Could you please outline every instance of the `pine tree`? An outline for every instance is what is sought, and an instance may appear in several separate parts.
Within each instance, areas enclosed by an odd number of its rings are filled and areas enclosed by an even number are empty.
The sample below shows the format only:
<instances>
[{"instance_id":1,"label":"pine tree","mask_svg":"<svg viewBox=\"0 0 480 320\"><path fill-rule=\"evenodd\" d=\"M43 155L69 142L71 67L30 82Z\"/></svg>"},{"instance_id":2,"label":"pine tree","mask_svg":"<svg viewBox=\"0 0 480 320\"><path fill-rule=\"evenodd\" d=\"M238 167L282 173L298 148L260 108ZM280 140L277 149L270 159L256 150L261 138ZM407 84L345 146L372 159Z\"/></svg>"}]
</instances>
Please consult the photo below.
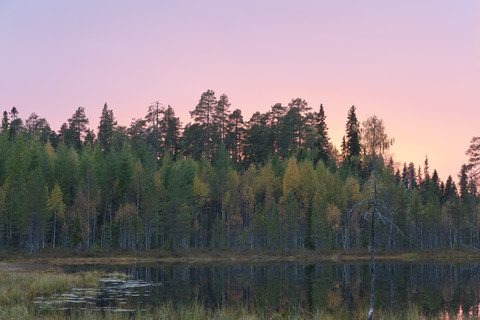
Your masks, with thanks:
<instances>
[{"instance_id":1,"label":"pine tree","mask_svg":"<svg viewBox=\"0 0 480 320\"><path fill-rule=\"evenodd\" d=\"M242 152L244 133L245 135L244 123L242 114L240 109L236 109L229 115L227 127L227 133L225 139L225 147L229 152L231 156L236 167L238 167L243 151Z\"/></svg>"},{"instance_id":2,"label":"pine tree","mask_svg":"<svg viewBox=\"0 0 480 320\"><path fill-rule=\"evenodd\" d=\"M299 150L304 138L305 131L304 127L305 121L305 113L311 109L305 100L298 98L291 100L288 106L288 110L282 120L278 140L279 138L279 146L283 157L292 156Z\"/></svg>"},{"instance_id":3,"label":"pine tree","mask_svg":"<svg viewBox=\"0 0 480 320\"><path fill-rule=\"evenodd\" d=\"M270 116L270 122L269 124L270 128L269 143L272 149L271 154L279 152L279 147L280 131L282 127L282 121L283 121L287 111L287 108L280 103L277 103L271 107Z\"/></svg>"},{"instance_id":4,"label":"pine tree","mask_svg":"<svg viewBox=\"0 0 480 320\"><path fill-rule=\"evenodd\" d=\"M181 148L185 157L191 157L198 161L204 156L205 152L205 145L203 140L205 132L200 124L196 123L192 124L190 123L185 126L181 140L180 139Z\"/></svg>"},{"instance_id":5,"label":"pine tree","mask_svg":"<svg viewBox=\"0 0 480 320\"><path fill-rule=\"evenodd\" d=\"M72 146L77 150L80 150L82 145L83 140L87 132L87 126L89 123L89 121L85 114L85 110L84 107L78 107L74 114L68 120L68 130L70 135L67 141L67 135L65 135L64 140L67 145Z\"/></svg>"},{"instance_id":6,"label":"pine tree","mask_svg":"<svg viewBox=\"0 0 480 320\"><path fill-rule=\"evenodd\" d=\"M147 114L145 118L147 126L146 131L146 140L152 151L153 157L158 160L160 157L161 148L160 123L160 118L164 111L164 107L158 100L150 106Z\"/></svg>"},{"instance_id":7,"label":"pine tree","mask_svg":"<svg viewBox=\"0 0 480 320\"><path fill-rule=\"evenodd\" d=\"M175 113L172 107L170 105L163 111L163 118L161 119L159 124L161 137L163 142L162 149L163 152L162 157L167 153L172 155L175 160L180 148L180 135L181 123L179 118L175 116Z\"/></svg>"},{"instance_id":8,"label":"pine tree","mask_svg":"<svg viewBox=\"0 0 480 320\"><path fill-rule=\"evenodd\" d=\"M213 120L213 124L217 131L216 135L219 139L218 144L223 143L224 145L225 141L226 129L228 122L229 112L229 108L232 104L229 102L228 95L222 94L219 98L214 110Z\"/></svg>"},{"instance_id":9,"label":"pine tree","mask_svg":"<svg viewBox=\"0 0 480 320\"><path fill-rule=\"evenodd\" d=\"M210 161L213 154L214 133L213 132L213 116L218 104L217 98L215 96L215 92L212 90L208 90L202 94L199 102L194 110L190 112L191 116L197 124L199 124L202 129L202 135L196 138L203 142L203 148L202 152Z\"/></svg>"},{"instance_id":10,"label":"pine tree","mask_svg":"<svg viewBox=\"0 0 480 320\"><path fill-rule=\"evenodd\" d=\"M23 123L22 119L18 117L19 112L18 111L15 106L11 108L10 114L9 135L10 139L12 140L22 131L22 127Z\"/></svg>"},{"instance_id":11,"label":"pine tree","mask_svg":"<svg viewBox=\"0 0 480 320\"><path fill-rule=\"evenodd\" d=\"M244 147L245 153L245 163L247 166L252 163L260 163L264 164L267 160L268 156L268 150L267 139L268 133L266 124L267 116L266 114L262 114L259 112L255 112L250 119L247 125L247 129L245 135L245 143Z\"/></svg>"}]
</instances>

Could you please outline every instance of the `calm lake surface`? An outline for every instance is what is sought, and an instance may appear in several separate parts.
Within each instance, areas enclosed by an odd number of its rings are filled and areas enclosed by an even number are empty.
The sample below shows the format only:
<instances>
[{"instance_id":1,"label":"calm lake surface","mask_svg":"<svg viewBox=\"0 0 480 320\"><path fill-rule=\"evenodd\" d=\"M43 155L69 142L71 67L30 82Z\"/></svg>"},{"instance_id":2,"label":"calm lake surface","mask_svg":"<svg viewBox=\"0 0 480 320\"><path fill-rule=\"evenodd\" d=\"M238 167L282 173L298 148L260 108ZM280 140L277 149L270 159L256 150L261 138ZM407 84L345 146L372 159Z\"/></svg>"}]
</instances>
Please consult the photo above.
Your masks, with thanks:
<instances>
[{"instance_id":1,"label":"calm lake surface","mask_svg":"<svg viewBox=\"0 0 480 320\"><path fill-rule=\"evenodd\" d=\"M65 271L72 272L96 269L109 272L117 271L130 275L129 279L121 280L105 279L98 290L78 288L71 292L38 298L35 302L41 307L47 305L56 309L89 307L98 310L114 309L121 311L128 311L169 302L179 305L197 301L211 308L241 305L253 310L264 310L268 312L284 311L295 307L313 311L318 308L332 311L343 308L351 312L365 315L368 309L370 293L370 279L369 266L360 264L340 265L328 265L324 264L302 265L287 263L269 265L199 266L185 265L163 266L116 266L74 267ZM429 315L452 315L467 314L477 311L480 291L480 264L452 265L416 264L376 264L375 308L388 309L398 312L406 310L414 304Z\"/></svg>"}]
</instances>

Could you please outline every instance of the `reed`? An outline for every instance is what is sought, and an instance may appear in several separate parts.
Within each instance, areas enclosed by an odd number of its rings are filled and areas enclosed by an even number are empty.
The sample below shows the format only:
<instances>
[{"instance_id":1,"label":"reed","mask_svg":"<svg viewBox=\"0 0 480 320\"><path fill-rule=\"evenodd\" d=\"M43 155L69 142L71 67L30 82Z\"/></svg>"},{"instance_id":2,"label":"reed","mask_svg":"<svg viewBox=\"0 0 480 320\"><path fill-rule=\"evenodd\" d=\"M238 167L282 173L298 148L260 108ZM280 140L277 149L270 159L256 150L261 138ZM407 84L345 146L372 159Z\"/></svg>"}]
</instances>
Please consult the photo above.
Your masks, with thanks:
<instances>
[{"instance_id":1,"label":"reed","mask_svg":"<svg viewBox=\"0 0 480 320\"><path fill-rule=\"evenodd\" d=\"M326 311L319 310L312 314L292 313L286 314L257 314L242 307L236 308L221 308L216 310L212 310L198 304L194 304L187 306L174 307L172 304L168 304L150 309L146 310L140 310L133 314L129 313L123 313L112 311L98 312L91 310L73 310L69 312L59 311L44 310L40 312L31 305L18 304L0 308L0 319L20 319L24 320L37 319L74 319L97 320L121 320L134 319L143 320L158 319L205 320L209 319L216 320L233 320L240 319L249 320L286 319L293 320L310 319L314 320L355 319L365 319L366 315L363 316ZM399 320L438 319L438 317L425 317L419 310L414 308L401 314L394 314L388 311L380 311L375 313L374 319L391 320ZM455 320L454 316L448 319Z\"/></svg>"},{"instance_id":2,"label":"reed","mask_svg":"<svg viewBox=\"0 0 480 320\"><path fill-rule=\"evenodd\" d=\"M97 282L101 275L99 272L90 272L70 274L46 272L37 272L18 272L0 273L0 306L11 305L28 302L35 296L45 295L64 292L76 287L93 287L97 286Z\"/></svg>"}]
</instances>

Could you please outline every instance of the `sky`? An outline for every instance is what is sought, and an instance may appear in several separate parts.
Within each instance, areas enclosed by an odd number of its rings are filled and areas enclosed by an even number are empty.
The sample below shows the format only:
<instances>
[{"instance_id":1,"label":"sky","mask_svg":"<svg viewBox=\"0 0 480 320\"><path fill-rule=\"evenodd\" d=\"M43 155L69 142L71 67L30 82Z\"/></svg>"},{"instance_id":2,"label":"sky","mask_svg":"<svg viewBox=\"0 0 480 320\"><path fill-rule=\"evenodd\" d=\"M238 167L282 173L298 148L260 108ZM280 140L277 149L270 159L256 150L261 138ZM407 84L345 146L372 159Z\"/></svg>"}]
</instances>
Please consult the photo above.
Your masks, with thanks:
<instances>
[{"instance_id":1,"label":"sky","mask_svg":"<svg viewBox=\"0 0 480 320\"><path fill-rule=\"evenodd\" d=\"M383 120L389 136L396 139L391 151L399 164L412 162L422 166L427 155L431 170L436 169L444 181L449 174L456 178L462 164L468 160L465 154L471 138L480 135L480 3L476 0L406 0L400 1L358 0L264 0L260 1L196 0L127 1L123 0L81 1L47 0L0 0L0 112L16 107L24 120L33 112L46 118L55 131L81 106L85 107L91 128L96 129L104 102L112 109L119 124L129 126L133 118L143 118L153 101L172 106L184 125L191 121L189 112L195 108L203 91L211 88L219 96L224 93L229 96L232 110L241 108L245 121L256 111L267 112L277 102L287 105L293 98L304 98L315 112L323 103L332 142L339 149L349 108L355 104L360 122L374 115Z\"/></svg>"}]
</instances>

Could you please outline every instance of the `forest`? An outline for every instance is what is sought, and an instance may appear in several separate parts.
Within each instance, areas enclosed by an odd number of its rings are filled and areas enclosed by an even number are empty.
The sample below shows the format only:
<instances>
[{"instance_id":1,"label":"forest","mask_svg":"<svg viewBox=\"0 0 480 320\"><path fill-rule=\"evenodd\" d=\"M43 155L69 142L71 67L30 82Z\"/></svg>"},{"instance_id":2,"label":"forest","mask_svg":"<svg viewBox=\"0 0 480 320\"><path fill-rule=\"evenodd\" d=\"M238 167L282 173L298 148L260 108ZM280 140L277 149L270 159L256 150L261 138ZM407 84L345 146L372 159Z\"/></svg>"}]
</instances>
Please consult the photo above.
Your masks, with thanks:
<instances>
[{"instance_id":1,"label":"forest","mask_svg":"<svg viewBox=\"0 0 480 320\"><path fill-rule=\"evenodd\" d=\"M0 250L21 249L34 254L47 248L64 248L78 251L87 248L142 250L156 248L174 251L192 248L216 248L290 250L303 248L313 250L369 247L373 184L374 178L379 217L374 224L377 248L386 249L479 248L477 178L480 165L480 138L473 138L467 153L471 161L460 167L457 185L450 175L445 182L440 179L436 170L430 171L427 158L421 166L413 163L397 165L387 152L393 141L387 134L382 120L373 116L360 123L354 105L348 111L341 149L337 150L330 141L323 104L314 111L303 98L292 99L288 105L276 104L266 113L255 112L248 121L243 119L241 109L232 110L227 94L217 97L211 89L202 94L196 107L190 112L192 121L183 127L173 108L157 102L149 106L145 117L133 121L129 127L118 125L112 111L105 102L97 130L90 129L84 107L79 107L57 132L51 130L47 120L34 113L23 121L15 107L3 112L0 137Z\"/></svg>"}]
</instances>

